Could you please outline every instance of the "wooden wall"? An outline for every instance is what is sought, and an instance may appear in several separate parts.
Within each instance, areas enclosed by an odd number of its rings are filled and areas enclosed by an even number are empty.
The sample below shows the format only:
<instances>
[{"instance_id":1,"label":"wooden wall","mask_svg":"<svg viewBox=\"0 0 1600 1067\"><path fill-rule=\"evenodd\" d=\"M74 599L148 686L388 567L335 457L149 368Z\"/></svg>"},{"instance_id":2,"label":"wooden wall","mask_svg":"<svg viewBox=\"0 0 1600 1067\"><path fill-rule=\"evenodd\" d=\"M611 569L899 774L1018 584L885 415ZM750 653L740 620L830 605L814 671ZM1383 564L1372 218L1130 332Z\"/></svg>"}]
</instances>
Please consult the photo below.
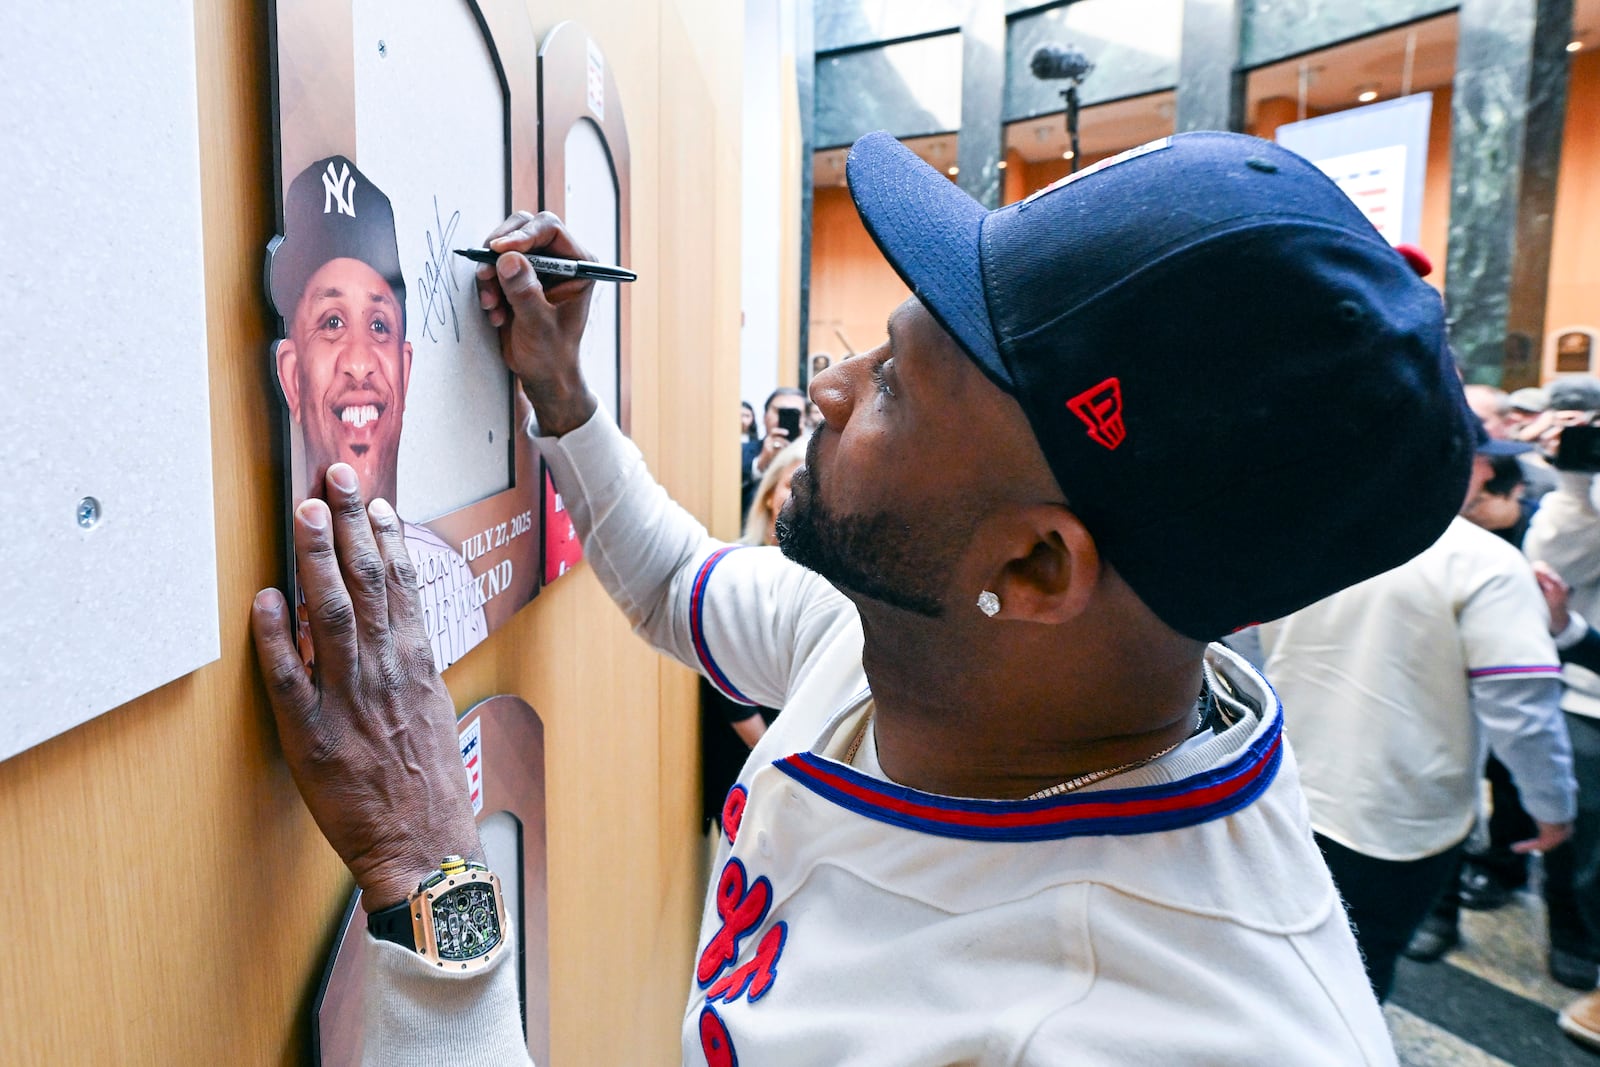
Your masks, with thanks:
<instances>
[{"instance_id":1,"label":"wooden wall","mask_svg":"<svg viewBox=\"0 0 1600 1067\"><path fill-rule=\"evenodd\" d=\"M1546 322L1547 333L1576 325L1600 326L1600 117L1600 51L1592 48L1572 56L1561 169L1557 189Z\"/></svg>"},{"instance_id":2,"label":"wooden wall","mask_svg":"<svg viewBox=\"0 0 1600 1067\"><path fill-rule=\"evenodd\" d=\"M864 352L886 341L886 321L891 311L909 296L909 290L884 259L860 221L847 189L841 185L814 188L812 222L813 228L810 301L810 353L826 352L837 358L846 354L835 332L842 333L856 353Z\"/></svg>"},{"instance_id":3,"label":"wooden wall","mask_svg":"<svg viewBox=\"0 0 1600 1067\"><path fill-rule=\"evenodd\" d=\"M7 1064L296 1064L306 1060L308 1007L350 880L306 814L281 758L247 633L248 604L257 588L283 582L281 474L265 348L272 335L260 283L263 248L273 229L267 30L263 6L240 0L200 0L196 17L213 445L223 656L218 662L0 765L0 847L27 888L10 894L0 996ZM553 1063L557 1065L678 1063L678 1030L692 961L703 875L699 847L695 683L638 641L584 567L555 585L446 676L459 710L495 693L518 693L543 715L548 754ZM530 32L541 35L563 17L583 21L605 51L626 108L633 157L634 436L671 492L724 537L737 531L734 434L738 349L738 141L742 5L733 0L630 3L625 19L576 0L531 0ZM696 270L674 266L692 248Z\"/></svg>"}]
</instances>

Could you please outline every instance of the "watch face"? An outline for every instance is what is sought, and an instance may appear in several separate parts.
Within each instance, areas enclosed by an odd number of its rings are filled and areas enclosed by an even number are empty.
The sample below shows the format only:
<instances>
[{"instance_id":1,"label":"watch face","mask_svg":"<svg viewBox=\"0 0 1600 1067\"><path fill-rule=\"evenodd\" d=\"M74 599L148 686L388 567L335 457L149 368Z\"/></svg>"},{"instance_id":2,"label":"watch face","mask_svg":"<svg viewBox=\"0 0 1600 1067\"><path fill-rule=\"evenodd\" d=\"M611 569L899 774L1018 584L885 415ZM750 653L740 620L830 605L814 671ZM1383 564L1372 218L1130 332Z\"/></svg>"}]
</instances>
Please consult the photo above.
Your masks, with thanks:
<instances>
[{"instance_id":1,"label":"watch face","mask_svg":"<svg viewBox=\"0 0 1600 1067\"><path fill-rule=\"evenodd\" d=\"M434 936L440 960L453 962L470 960L484 955L500 943L503 935L499 922L494 891L488 883L466 882L439 895L431 904Z\"/></svg>"}]
</instances>

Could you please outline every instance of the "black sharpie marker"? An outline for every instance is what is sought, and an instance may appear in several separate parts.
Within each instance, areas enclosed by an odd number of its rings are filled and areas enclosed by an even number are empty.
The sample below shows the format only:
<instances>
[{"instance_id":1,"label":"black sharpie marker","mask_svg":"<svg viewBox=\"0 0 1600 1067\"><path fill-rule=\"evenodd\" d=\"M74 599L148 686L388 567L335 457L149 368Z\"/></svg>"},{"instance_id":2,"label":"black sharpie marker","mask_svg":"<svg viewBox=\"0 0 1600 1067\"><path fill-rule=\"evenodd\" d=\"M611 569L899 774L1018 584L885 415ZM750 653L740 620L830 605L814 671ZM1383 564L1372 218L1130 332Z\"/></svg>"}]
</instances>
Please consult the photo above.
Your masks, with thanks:
<instances>
[{"instance_id":1,"label":"black sharpie marker","mask_svg":"<svg viewBox=\"0 0 1600 1067\"><path fill-rule=\"evenodd\" d=\"M638 277L635 272L616 266L587 261L581 261L524 253L532 265L536 273L567 278L590 279L622 283L635 281ZM477 263L494 265L501 254L488 249L456 249L455 254Z\"/></svg>"}]
</instances>

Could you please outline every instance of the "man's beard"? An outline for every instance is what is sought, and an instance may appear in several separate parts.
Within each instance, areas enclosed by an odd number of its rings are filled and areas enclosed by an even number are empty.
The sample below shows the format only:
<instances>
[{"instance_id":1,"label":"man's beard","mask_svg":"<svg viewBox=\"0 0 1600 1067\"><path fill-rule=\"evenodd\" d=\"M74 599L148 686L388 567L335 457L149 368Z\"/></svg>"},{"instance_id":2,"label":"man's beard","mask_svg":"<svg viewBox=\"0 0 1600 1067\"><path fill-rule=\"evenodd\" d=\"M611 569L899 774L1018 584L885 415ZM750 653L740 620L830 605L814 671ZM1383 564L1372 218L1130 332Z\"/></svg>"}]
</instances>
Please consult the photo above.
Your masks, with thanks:
<instances>
[{"instance_id":1,"label":"man's beard","mask_svg":"<svg viewBox=\"0 0 1600 1067\"><path fill-rule=\"evenodd\" d=\"M825 578L837 587L922 616L937 618L944 613L942 587L972 532L973 520L923 514L915 521L887 510L868 514L836 515L822 503L814 475L815 437L805 466L794 472L790 498L777 519L778 542L785 556Z\"/></svg>"}]
</instances>

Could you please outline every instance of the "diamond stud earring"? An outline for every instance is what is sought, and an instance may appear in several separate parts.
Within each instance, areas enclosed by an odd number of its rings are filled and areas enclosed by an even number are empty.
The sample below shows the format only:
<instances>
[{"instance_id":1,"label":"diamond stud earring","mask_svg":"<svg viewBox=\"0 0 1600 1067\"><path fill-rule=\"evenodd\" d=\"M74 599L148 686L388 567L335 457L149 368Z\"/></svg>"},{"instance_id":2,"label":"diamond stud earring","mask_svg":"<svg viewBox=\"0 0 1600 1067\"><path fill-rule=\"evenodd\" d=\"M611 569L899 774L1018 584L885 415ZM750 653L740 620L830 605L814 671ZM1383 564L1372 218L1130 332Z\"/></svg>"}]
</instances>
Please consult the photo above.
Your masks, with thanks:
<instances>
[{"instance_id":1,"label":"diamond stud earring","mask_svg":"<svg viewBox=\"0 0 1600 1067\"><path fill-rule=\"evenodd\" d=\"M1000 611L1001 605L998 596L990 590L983 590L979 595L976 602L979 609L987 616L992 618Z\"/></svg>"}]
</instances>

